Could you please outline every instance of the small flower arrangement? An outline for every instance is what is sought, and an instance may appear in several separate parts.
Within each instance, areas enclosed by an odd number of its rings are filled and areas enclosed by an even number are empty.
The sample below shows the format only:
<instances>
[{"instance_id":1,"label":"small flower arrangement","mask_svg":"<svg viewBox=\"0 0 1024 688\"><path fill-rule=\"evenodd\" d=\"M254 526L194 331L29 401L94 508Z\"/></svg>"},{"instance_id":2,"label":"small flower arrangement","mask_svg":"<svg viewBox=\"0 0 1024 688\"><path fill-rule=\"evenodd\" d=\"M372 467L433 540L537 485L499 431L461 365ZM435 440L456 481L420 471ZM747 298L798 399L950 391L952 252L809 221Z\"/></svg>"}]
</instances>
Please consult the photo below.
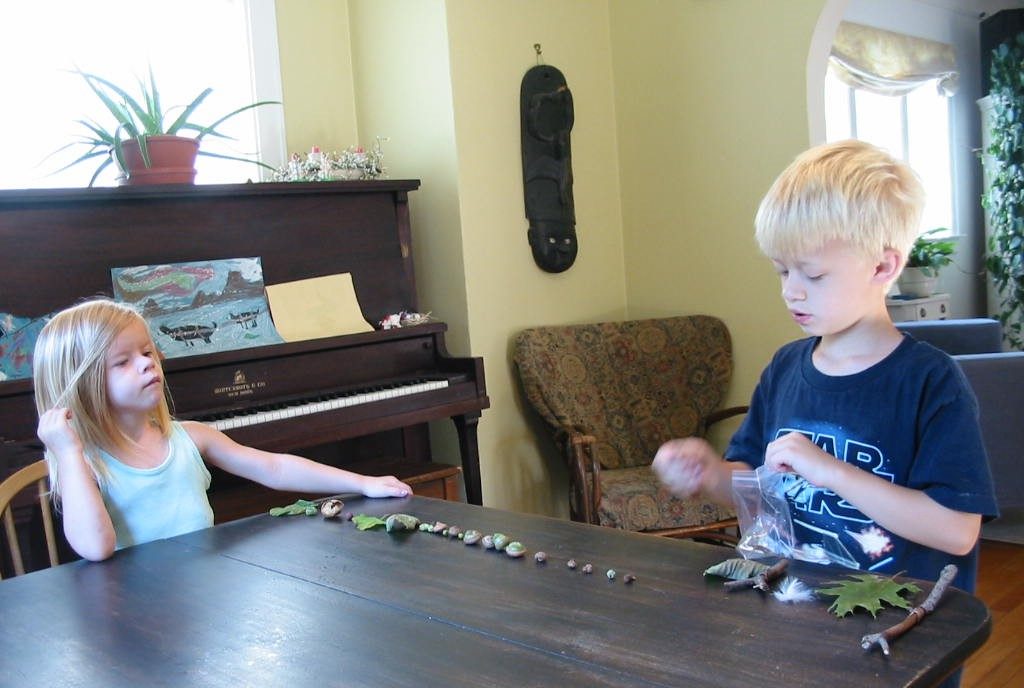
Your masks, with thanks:
<instances>
[{"instance_id":1,"label":"small flower arrangement","mask_svg":"<svg viewBox=\"0 0 1024 688\"><path fill-rule=\"evenodd\" d=\"M352 146L340 152L323 152L316 146L305 156L294 153L288 163L276 171L272 181L321 181L375 179L384 175L382 144L386 139L378 136L372 149L367 150L360 146Z\"/></svg>"}]
</instances>

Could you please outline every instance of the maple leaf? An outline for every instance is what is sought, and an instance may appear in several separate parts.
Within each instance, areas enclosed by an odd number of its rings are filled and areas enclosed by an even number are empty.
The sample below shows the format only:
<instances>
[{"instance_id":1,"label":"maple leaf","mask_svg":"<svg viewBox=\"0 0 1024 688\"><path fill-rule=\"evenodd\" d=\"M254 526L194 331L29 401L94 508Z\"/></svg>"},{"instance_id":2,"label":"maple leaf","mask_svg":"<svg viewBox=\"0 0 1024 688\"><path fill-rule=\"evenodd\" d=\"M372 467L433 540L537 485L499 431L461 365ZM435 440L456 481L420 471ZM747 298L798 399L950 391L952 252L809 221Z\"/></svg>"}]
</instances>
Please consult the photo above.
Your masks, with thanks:
<instances>
[{"instance_id":1,"label":"maple leaf","mask_svg":"<svg viewBox=\"0 0 1024 688\"><path fill-rule=\"evenodd\" d=\"M910 603L902 597L901 593L917 594L921 589L911 582L896 582L895 577L887 578L871 574L850 574L856 581L830 581L826 583L837 587L816 589L815 593L837 597L829 609L839 617L843 617L855 611L858 606L871 613L873 617L877 617L877 612L882 609L882 602L904 609L910 609Z\"/></svg>"}]
</instances>

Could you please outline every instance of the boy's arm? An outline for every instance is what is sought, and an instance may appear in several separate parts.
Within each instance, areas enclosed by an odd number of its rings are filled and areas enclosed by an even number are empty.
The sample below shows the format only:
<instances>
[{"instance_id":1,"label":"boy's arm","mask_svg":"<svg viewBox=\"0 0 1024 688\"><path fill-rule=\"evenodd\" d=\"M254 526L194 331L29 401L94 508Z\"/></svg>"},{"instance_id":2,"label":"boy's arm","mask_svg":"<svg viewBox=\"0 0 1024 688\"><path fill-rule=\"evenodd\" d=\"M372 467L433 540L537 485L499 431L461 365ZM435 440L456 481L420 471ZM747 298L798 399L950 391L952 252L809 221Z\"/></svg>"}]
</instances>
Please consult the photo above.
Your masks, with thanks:
<instances>
[{"instance_id":1,"label":"boy's arm","mask_svg":"<svg viewBox=\"0 0 1024 688\"><path fill-rule=\"evenodd\" d=\"M220 431L201 423L186 421L181 423L196 445L204 459L224 470L278 490L324 494L355 492L371 497L403 497L412 494L411 487L391 476L381 477L366 476L290 454L272 453L239 444Z\"/></svg>"},{"instance_id":2,"label":"boy's arm","mask_svg":"<svg viewBox=\"0 0 1024 688\"><path fill-rule=\"evenodd\" d=\"M981 515L957 511L941 505L922 491L896 484L838 459L820 449L801 433L790 433L769 444L766 451L765 463L777 470L796 473L814 485L831 490L887 530L908 540L955 555L964 555L972 550L980 533Z\"/></svg>"},{"instance_id":3,"label":"boy's arm","mask_svg":"<svg viewBox=\"0 0 1024 688\"><path fill-rule=\"evenodd\" d=\"M92 472L84 456L80 441L70 425L70 411L62 408L48 410L39 420L38 435L56 462L59 483L62 518L64 534L72 548L85 559L98 561L111 557L116 547L116 537L112 523Z\"/></svg>"}]
</instances>

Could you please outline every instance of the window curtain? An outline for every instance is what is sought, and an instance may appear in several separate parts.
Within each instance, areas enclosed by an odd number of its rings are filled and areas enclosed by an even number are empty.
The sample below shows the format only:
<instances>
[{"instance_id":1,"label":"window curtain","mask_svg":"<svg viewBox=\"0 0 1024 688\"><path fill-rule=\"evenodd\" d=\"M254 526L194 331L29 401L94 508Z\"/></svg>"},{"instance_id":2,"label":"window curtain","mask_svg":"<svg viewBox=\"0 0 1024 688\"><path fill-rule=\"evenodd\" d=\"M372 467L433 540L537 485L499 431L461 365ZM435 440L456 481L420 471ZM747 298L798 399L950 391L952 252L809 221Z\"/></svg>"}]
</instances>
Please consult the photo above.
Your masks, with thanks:
<instances>
[{"instance_id":1,"label":"window curtain","mask_svg":"<svg viewBox=\"0 0 1024 688\"><path fill-rule=\"evenodd\" d=\"M939 93L946 96L954 96L959 82L954 47L941 42L910 36L850 22L841 22L833 43L829 60L830 66L840 80L849 86L881 95L902 96L930 81L936 80Z\"/></svg>"}]
</instances>

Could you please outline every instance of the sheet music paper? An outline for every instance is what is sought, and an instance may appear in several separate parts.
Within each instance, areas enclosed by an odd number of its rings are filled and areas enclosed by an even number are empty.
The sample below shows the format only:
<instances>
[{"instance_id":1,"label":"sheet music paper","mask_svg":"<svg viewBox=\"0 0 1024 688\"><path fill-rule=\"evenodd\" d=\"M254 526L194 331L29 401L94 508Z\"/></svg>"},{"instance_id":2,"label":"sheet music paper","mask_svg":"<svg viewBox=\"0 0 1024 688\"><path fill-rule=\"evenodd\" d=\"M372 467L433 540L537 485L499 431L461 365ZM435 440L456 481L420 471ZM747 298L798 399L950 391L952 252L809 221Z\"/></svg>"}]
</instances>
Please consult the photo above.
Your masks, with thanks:
<instances>
[{"instance_id":1,"label":"sheet music paper","mask_svg":"<svg viewBox=\"0 0 1024 688\"><path fill-rule=\"evenodd\" d=\"M363 318L350 272L266 286L266 290L273 320L279 334L285 341L289 342L373 331L373 327Z\"/></svg>"}]
</instances>

